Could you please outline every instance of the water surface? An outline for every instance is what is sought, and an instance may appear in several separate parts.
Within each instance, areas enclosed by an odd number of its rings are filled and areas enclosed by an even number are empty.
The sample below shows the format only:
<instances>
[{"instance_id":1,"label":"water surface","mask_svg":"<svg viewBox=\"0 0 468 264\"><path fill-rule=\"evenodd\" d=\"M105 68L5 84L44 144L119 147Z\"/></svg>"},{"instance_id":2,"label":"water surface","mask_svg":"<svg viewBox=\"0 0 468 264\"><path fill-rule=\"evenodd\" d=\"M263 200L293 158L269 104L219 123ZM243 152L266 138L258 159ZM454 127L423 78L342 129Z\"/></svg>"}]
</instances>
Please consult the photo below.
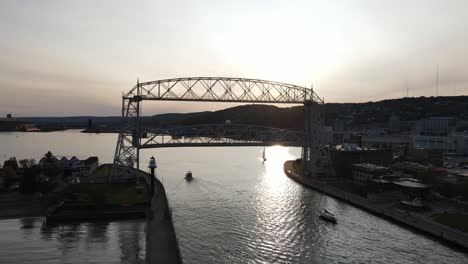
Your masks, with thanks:
<instances>
[{"instance_id":1,"label":"water surface","mask_svg":"<svg viewBox=\"0 0 468 264\"><path fill-rule=\"evenodd\" d=\"M164 184L168 195L184 263L423 263L468 263L468 255L439 242L369 214L361 210L303 187L285 176L282 170L283 161L300 157L300 149L274 146L266 149L268 159L264 164L261 159L263 148L254 147L180 148L142 150L142 168L146 168L149 157L155 155L158 165L158 177ZM145 245L144 220L43 227L41 218L0 220L0 263L78 263L83 262L106 263L140 263L144 260ZM111 162L115 150L116 134L82 134L76 131L47 133L0 133L0 158L4 159L10 156L39 158L49 150L59 155L84 157L97 154L102 162ZM339 225L332 225L318 220L318 211L325 207L336 214L339 220ZM193 170L194 179L191 183L182 179L187 170Z\"/></svg>"}]
</instances>

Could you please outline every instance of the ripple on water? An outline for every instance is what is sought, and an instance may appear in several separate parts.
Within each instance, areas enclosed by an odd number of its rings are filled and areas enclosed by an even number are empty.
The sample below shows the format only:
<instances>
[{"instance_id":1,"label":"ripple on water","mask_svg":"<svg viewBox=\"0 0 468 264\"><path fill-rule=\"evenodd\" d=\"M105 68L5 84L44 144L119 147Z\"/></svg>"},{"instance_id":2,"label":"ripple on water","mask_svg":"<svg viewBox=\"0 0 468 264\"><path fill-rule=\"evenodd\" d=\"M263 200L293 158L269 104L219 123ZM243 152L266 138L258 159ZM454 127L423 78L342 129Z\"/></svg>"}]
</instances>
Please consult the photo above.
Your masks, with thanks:
<instances>
[{"instance_id":1,"label":"ripple on water","mask_svg":"<svg viewBox=\"0 0 468 264\"><path fill-rule=\"evenodd\" d=\"M163 178L173 212L173 217L184 263L380 263L444 263L449 264L468 263L468 256L433 240L395 225L348 205L305 188L286 177L282 172L283 161L300 157L300 148L267 147L268 162L262 163L260 159L264 148L188 148L145 150L140 151L142 161L147 161L153 155L158 159L158 176ZM41 221L24 221L16 220L0 220L0 263L143 263L145 250L144 222L112 222L102 225L83 224L78 227L66 226L43 229ZM20 159L33 157L37 160L47 151L84 157L98 155L101 162L110 162L115 149L116 134L83 134L76 130L56 133L22 133L18 139L15 133L0 134L0 156L15 156ZM331 210L339 217L339 225L332 225L319 220L317 213L323 206ZM190 183L183 181L186 170L193 170L195 179Z\"/></svg>"}]
</instances>

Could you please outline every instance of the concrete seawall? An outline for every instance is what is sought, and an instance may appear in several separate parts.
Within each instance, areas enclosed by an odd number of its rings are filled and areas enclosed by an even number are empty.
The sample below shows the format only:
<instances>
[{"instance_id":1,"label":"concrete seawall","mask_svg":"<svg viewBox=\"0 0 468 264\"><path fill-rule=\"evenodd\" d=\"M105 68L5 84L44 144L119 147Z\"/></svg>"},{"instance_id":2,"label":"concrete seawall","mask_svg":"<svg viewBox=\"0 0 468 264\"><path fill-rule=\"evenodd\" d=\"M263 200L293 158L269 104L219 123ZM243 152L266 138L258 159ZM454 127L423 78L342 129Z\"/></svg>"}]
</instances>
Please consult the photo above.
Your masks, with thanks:
<instances>
[{"instance_id":1,"label":"concrete seawall","mask_svg":"<svg viewBox=\"0 0 468 264\"><path fill-rule=\"evenodd\" d=\"M327 185L320 181L305 178L293 172L292 167L292 161L287 161L284 165L284 172L288 177L301 184L338 199L365 210L371 213L385 218L392 221L414 229L442 240L456 246L468 249L468 234L462 232L430 220L413 213L408 213L392 208L385 207L371 202L364 198L358 196Z\"/></svg>"},{"instance_id":2,"label":"concrete seawall","mask_svg":"<svg viewBox=\"0 0 468 264\"><path fill-rule=\"evenodd\" d=\"M151 207L148 211L147 215L146 238L146 263L151 264L160 264L170 263L181 264L182 260L178 244L177 238L172 219L172 216L170 211L166 194L163 185L155 178L155 193L151 202Z\"/></svg>"}]
</instances>

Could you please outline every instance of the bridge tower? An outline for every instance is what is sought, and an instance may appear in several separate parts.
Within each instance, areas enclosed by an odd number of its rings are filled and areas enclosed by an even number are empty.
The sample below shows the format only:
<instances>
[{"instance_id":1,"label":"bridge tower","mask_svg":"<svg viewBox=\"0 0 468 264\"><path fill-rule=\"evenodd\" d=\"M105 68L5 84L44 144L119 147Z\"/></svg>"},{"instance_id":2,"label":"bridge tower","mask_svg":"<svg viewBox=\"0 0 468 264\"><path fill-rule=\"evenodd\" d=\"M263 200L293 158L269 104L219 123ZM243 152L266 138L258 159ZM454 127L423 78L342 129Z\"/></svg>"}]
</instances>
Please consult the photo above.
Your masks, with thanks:
<instances>
[{"instance_id":1,"label":"bridge tower","mask_svg":"<svg viewBox=\"0 0 468 264\"><path fill-rule=\"evenodd\" d=\"M139 155L141 139L140 135L141 123L140 115L142 98L141 95L141 88L138 80L137 83L134 96L122 96L122 113L121 126L114 156L114 165L120 165L131 167L137 166L137 183L139 183ZM108 181L111 182L116 170L115 166L114 166L112 172Z\"/></svg>"},{"instance_id":2,"label":"bridge tower","mask_svg":"<svg viewBox=\"0 0 468 264\"><path fill-rule=\"evenodd\" d=\"M304 120L305 144L302 148L302 154L301 152L303 174L307 177L315 177L334 176L334 170L332 167L330 153L325 130L324 129L324 113L323 108L324 102L321 101L308 100L304 102Z\"/></svg>"}]
</instances>

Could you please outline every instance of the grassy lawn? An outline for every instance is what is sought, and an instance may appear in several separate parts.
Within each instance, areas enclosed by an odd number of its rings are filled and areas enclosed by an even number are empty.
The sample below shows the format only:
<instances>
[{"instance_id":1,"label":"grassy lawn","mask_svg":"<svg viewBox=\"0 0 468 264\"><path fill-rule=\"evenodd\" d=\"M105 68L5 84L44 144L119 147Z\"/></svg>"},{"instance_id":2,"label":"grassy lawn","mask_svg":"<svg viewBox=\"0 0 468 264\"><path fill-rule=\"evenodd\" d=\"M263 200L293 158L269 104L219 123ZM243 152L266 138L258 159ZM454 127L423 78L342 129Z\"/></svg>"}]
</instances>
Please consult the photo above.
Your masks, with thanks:
<instances>
[{"instance_id":1,"label":"grassy lawn","mask_svg":"<svg viewBox=\"0 0 468 264\"><path fill-rule=\"evenodd\" d=\"M468 232L468 216L467 214L447 213L445 213L440 214L436 214L432 215L432 219L437 222L451 227L460 230L464 232Z\"/></svg>"},{"instance_id":2,"label":"grassy lawn","mask_svg":"<svg viewBox=\"0 0 468 264\"><path fill-rule=\"evenodd\" d=\"M104 164L100 166L93 172L94 177L95 176L106 176L110 174L112 170L112 164Z\"/></svg>"},{"instance_id":3,"label":"grassy lawn","mask_svg":"<svg viewBox=\"0 0 468 264\"><path fill-rule=\"evenodd\" d=\"M146 203L148 198L148 191L145 186L141 186L141 188L137 188L135 184L77 184L75 185L71 185L66 191L66 195L68 199L81 203L100 205L129 205L139 203Z\"/></svg>"},{"instance_id":4,"label":"grassy lawn","mask_svg":"<svg viewBox=\"0 0 468 264\"><path fill-rule=\"evenodd\" d=\"M292 171L297 174L301 175L302 173L302 166L300 162L296 160L297 161L293 161L292 166Z\"/></svg>"}]
</instances>

